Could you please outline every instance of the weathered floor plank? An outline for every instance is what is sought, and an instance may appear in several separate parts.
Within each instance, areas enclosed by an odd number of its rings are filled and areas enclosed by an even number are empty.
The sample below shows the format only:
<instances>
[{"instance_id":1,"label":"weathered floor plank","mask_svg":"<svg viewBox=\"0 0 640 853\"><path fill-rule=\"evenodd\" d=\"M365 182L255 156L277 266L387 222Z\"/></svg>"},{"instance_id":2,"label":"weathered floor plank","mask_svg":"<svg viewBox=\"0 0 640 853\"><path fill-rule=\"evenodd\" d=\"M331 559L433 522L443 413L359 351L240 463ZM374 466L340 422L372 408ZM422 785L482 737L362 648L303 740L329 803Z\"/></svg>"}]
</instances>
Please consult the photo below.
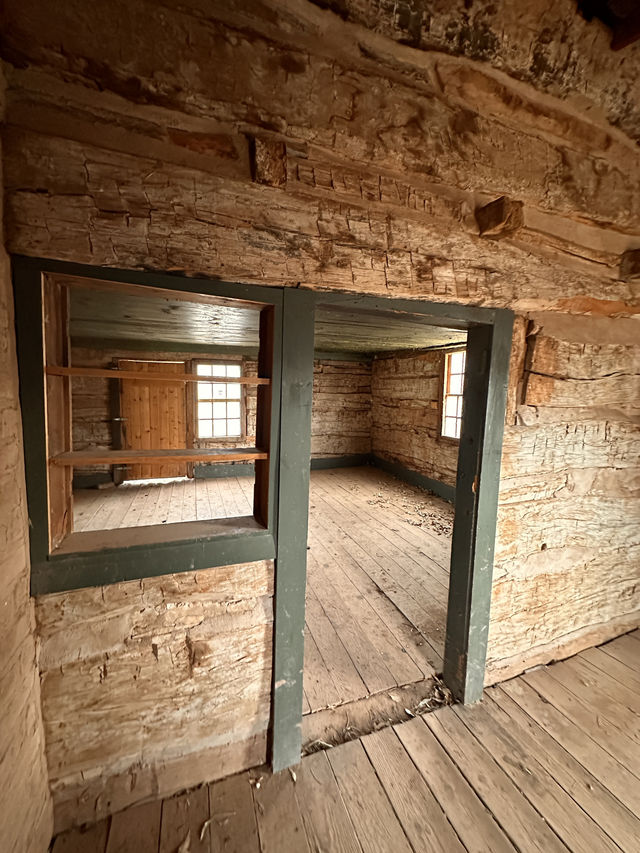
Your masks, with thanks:
<instances>
[{"instance_id":1,"label":"weathered floor plank","mask_svg":"<svg viewBox=\"0 0 640 853\"><path fill-rule=\"evenodd\" d=\"M209 806L211 822L207 828L210 841L210 853L259 853L260 848L255 810L249 773L245 772L216 782L209 785Z\"/></svg>"},{"instance_id":2,"label":"weathered floor plank","mask_svg":"<svg viewBox=\"0 0 640 853\"><path fill-rule=\"evenodd\" d=\"M521 678L517 678L502 684L501 688L544 730L549 734L571 755L578 761L624 804L633 814L640 815L640 787L637 779L621 764L569 718L547 701Z\"/></svg>"},{"instance_id":3,"label":"weathered floor plank","mask_svg":"<svg viewBox=\"0 0 640 853\"><path fill-rule=\"evenodd\" d=\"M587 697L585 702L570 691L577 688L567 675L568 686L564 686L551 675L553 666L528 673L524 676L525 682L535 689L544 699L571 720L592 740L607 752L632 774L640 773L640 747L628 735L608 719L606 711L601 705L590 702ZM620 706L614 706L617 711L623 710Z\"/></svg>"},{"instance_id":4,"label":"weathered floor plank","mask_svg":"<svg viewBox=\"0 0 640 853\"><path fill-rule=\"evenodd\" d=\"M154 853L158 850L160 839L161 815L165 804L157 801L133 807L113 815L109 832L106 853L126 853L130 850L134 850L138 853Z\"/></svg>"},{"instance_id":5,"label":"weathered floor plank","mask_svg":"<svg viewBox=\"0 0 640 853\"><path fill-rule=\"evenodd\" d=\"M311 853L305 830L302 815L296 798L293 777L289 771L285 770L276 774L264 773L253 774L253 792L261 851L265 853L282 853L285 849L289 853Z\"/></svg>"},{"instance_id":6,"label":"weathered floor plank","mask_svg":"<svg viewBox=\"0 0 640 853\"><path fill-rule=\"evenodd\" d=\"M489 749L476 740L451 708L444 708L437 714L428 714L423 720L490 810L511 840L518 848L546 853L550 851L565 851L565 847L558 837L494 760Z\"/></svg>"},{"instance_id":7,"label":"weathered floor plank","mask_svg":"<svg viewBox=\"0 0 640 853\"><path fill-rule=\"evenodd\" d=\"M512 853L515 849L483 802L427 726L419 718L395 727L397 735L419 771L428 784L469 853L485 853L490 849L494 853Z\"/></svg>"},{"instance_id":8,"label":"weathered floor plank","mask_svg":"<svg viewBox=\"0 0 640 853\"><path fill-rule=\"evenodd\" d=\"M626 635L604 645L601 648L604 653L627 666L637 672L638 670L638 659L640 656L634 643L638 643L637 637L640 632L636 631L631 634Z\"/></svg>"},{"instance_id":9,"label":"weathered floor plank","mask_svg":"<svg viewBox=\"0 0 640 853\"><path fill-rule=\"evenodd\" d=\"M107 818L87 828L78 828L70 830L57 836L52 846L52 853L104 853L106 846L109 829L110 819Z\"/></svg>"},{"instance_id":10,"label":"weathered floor plank","mask_svg":"<svg viewBox=\"0 0 640 853\"><path fill-rule=\"evenodd\" d=\"M209 853L209 840L203 829L210 818L208 788L203 786L178 796L163 801L159 853L173 853L182 846L192 853Z\"/></svg>"},{"instance_id":11,"label":"weathered floor plank","mask_svg":"<svg viewBox=\"0 0 640 853\"><path fill-rule=\"evenodd\" d=\"M533 756L598 825L623 849L633 849L640 834L640 821L591 773L558 742L542 728L512 699L499 687L488 688L485 694L487 712L505 727L514 733L523 749Z\"/></svg>"},{"instance_id":12,"label":"weathered floor plank","mask_svg":"<svg viewBox=\"0 0 640 853\"><path fill-rule=\"evenodd\" d=\"M310 847L313 853L328 851L332 853L361 853L362 849L344 803L334 775L325 752L319 752L306 758L296 770L295 793L302 815Z\"/></svg>"},{"instance_id":13,"label":"weathered floor plank","mask_svg":"<svg viewBox=\"0 0 640 853\"><path fill-rule=\"evenodd\" d=\"M415 849L427 849L436 853L464 853L465 849L437 800L392 729L389 728L363 738L362 743L409 840Z\"/></svg>"},{"instance_id":14,"label":"weathered floor plank","mask_svg":"<svg viewBox=\"0 0 640 853\"><path fill-rule=\"evenodd\" d=\"M349 814L354 825L364 853L374 853L381 850L397 851L395 853L410 853L411 847L389 800L364 750L360 741L352 741L328 752L328 757Z\"/></svg>"},{"instance_id":15,"label":"weathered floor plank","mask_svg":"<svg viewBox=\"0 0 640 853\"><path fill-rule=\"evenodd\" d=\"M592 853L594 848L605 853L615 853L617 847L536 759L535 754L522 747L517 737L495 720L484 707L471 708L459 706L455 708L456 714L475 737L490 753L494 760L537 811L545 816L545 820L570 850L576 853Z\"/></svg>"}]
</instances>

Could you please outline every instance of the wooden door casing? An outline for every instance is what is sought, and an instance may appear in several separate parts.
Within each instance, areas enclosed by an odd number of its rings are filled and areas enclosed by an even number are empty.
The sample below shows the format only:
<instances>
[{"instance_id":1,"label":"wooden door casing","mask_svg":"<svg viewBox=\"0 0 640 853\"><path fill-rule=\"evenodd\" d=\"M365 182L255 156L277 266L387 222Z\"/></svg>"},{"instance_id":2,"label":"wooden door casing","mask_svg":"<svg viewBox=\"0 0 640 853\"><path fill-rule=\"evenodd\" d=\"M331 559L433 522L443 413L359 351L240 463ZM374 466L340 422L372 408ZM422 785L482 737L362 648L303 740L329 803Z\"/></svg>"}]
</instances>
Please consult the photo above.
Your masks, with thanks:
<instances>
[{"instance_id":1,"label":"wooden door casing","mask_svg":"<svg viewBox=\"0 0 640 853\"><path fill-rule=\"evenodd\" d=\"M120 359L118 369L141 372L141 379L124 379L120 381L120 395L123 442L124 449L146 450L157 449L185 449L187 444L186 390L184 381L169 382L144 379L144 374L155 372L184 374L186 362L158 362L126 360ZM187 462L181 463L147 463L128 466L126 480L179 477L187 476Z\"/></svg>"}]
</instances>

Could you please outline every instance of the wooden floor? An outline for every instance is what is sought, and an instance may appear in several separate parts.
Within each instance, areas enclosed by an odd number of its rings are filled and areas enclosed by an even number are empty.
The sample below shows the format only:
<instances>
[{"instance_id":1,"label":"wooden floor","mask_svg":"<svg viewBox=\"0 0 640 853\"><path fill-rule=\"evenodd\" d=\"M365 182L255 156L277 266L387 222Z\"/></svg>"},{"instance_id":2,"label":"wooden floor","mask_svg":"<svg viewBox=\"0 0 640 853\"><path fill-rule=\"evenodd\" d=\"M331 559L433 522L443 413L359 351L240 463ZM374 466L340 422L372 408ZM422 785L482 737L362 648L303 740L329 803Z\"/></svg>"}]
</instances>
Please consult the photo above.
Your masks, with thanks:
<instances>
[{"instance_id":1,"label":"wooden floor","mask_svg":"<svg viewBox=\"0 0 640 853\"><path fill-rule=\"evenodd\" d=\"M74 530L79 532L93 530L110 530L120 528L252 515L253 477L242 477L189 479L185 478L156 481L128 481L119 486L106 489L74 489Z\"/></svg>"},{"instance_id":2,"label":"wooden floor","mask_svg":"<svg viewBox=\"0 0 640 853\"><path fill-rule=\"evenodd\" d=\"M374 468L366 467L311 471L304 693L304 714L349 704L352 719L364 715L363 730L375 727L375 713L388 717L390 704L415 707L430 693L432 675L441 670L445 627L453 508L448 503ZM251 513L252 477L200 480L182 480L161 484L127 484L111 490L88 490L74 493L76 531L209 518L214 512L238 515ZM328 737L327 726L343 726L342 718L326 715L305 725L305 741ZM364 707L351 704L372 696L378 697L375 705ZM406 686L400 701L389 698L389 691Z\"/></svg>"},{"instance_id":3,"label":"wooden floor","mask_svg":"<svg viewBox=\"0 0 640 853\"><path fill-rule=\"evenodd\" d=\"M637 853L640 844L640 632L636 631L601 647L486 690L479 705L447 707L303 759L295 770L272 775L265 769L250 771L166 800L128 809L83 832L77 830L57 838L52 853L187 853L400 853L518 851L605 853L622 850Z\"/></svg>"}]
</instances>

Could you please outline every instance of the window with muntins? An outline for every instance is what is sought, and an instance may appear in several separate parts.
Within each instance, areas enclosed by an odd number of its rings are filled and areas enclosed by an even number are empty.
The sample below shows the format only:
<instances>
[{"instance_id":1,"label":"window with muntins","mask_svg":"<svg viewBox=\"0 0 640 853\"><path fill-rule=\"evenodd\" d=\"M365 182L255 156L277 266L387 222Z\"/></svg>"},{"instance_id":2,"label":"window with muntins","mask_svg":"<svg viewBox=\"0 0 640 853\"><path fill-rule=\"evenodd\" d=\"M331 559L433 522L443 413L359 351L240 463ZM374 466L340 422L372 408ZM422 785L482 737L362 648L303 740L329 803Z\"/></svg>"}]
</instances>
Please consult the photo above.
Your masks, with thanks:
<instances>
[{"instance_id":1,"label":"window with muntins","mask_svg":"<svg viewBox=\"0 0 640 853\"><path fill-rule=\"evenodd\" d=\"M196 373L201 376L212 376L212 382L197 382L196 418L196 435L198 439L212 439L243 436L242 421L242 385L231 382L215 382L216 378L240 378L242 374L241 365L237 363L200 363L196 364Z\"/></svg>"},{"instance_id":2,"label":"window with muntins","mask_svg":"<svg viewBox=\"0 0 640 853\"><path fill-rule=\"evenodd\" d=\"M460 439L463 402L463 390L466 359L466 351L462 350L446 354L445 359L441 435L449 438Z\"/></svg>"}]
</instances>

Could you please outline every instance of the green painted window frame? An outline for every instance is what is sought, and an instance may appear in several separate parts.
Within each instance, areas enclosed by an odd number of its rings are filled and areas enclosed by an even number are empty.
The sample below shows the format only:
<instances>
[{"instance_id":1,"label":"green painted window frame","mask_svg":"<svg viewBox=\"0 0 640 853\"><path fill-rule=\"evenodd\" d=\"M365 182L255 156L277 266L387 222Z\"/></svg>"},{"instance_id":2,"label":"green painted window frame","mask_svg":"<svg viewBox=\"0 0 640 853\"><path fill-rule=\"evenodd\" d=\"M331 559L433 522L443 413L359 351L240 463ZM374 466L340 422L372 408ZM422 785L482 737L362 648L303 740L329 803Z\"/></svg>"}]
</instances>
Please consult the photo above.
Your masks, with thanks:
<instances>
[{"instance_id":1,"label":"green painted window frame","mask_svg":"<svg viewBox=\"0 0 640 853\"><path fill-rule=\"evenodd\" d=\"M23 427L27 497L30 526L31 594L36 595L186 571L276 558L277 501L279 466L278 449L281 379L282 289L158 273L112 269L44 259L13 256L12 261L21 406L23 413ZM42 315L42 279L47 274L70 275L89 279L250 301L274 307L274 346L270 432L268 526L238 531L205 532L190 538L182 538L179 524L175 525L176 540L68 553L49 554L49 515L47 501L47 464L45 434L45 400L43 370L43 344L41 326L36 319Z\"/></svg>"}]
</instances>

